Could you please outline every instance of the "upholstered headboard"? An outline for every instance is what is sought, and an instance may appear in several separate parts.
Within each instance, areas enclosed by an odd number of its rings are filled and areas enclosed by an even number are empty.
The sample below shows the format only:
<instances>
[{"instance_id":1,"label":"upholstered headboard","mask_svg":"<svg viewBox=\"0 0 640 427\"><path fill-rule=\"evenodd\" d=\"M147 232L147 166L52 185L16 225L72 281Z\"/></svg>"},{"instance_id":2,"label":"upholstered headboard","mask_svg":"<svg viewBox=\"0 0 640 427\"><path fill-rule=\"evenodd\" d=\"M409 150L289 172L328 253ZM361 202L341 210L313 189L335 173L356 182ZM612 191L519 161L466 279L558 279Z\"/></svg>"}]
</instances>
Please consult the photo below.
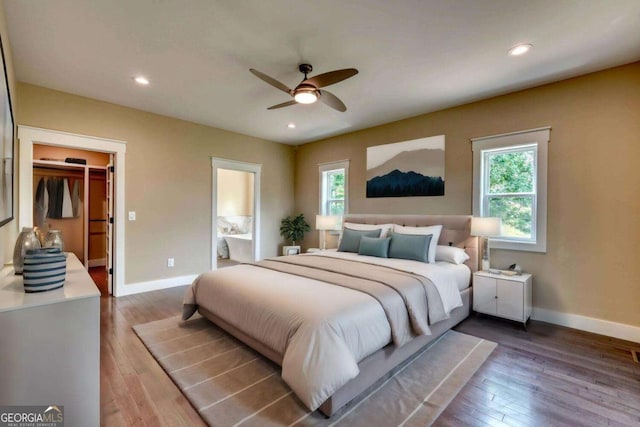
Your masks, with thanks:
<instances>
[{"instance_id":1,"label":"upholstered headboard","mask_svg":"<svg viewBox=\"0 0 640 427\"><path fill-rule=\"evenodd\" d=\"M442 225L443 227L438 243L440 245L451 245L457 247L464 248L470 258L464 263L474 272L478 271L479 259L479 247L478 238L470 235L472 215L405 215L361 214L348 214L343 218L343 222L367 224L396 224L406 226L425 227L423 226Z\"/></svg>"}]
</instances>

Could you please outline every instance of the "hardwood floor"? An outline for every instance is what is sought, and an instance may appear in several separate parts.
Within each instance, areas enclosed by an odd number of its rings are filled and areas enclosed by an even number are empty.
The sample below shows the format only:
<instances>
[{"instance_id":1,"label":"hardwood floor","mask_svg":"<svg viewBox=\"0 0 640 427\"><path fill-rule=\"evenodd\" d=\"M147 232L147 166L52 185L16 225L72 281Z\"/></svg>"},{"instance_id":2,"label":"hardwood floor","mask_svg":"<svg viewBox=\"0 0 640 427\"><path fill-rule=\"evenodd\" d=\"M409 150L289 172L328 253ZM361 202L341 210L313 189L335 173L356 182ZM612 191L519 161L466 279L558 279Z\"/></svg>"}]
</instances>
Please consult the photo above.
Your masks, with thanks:
<instances>
[{"instance_id":1,"label":"hardwood floor","mask_svg":"<svg viewBox=\"0 0 640 427\"><path fill-rule=\"evenodd\" d=\"M131 328L135 325L178 315L181 311L181 302L185 287L170 289L118 298L108 297L101 300L101 425L109 426L205 426L205 424L180 391L148 352Z\"/></svg>"},{"instance_id":2,"label":"hardwood floor","mask_svg":"<svg viewBox=\"0 0 640 427\"><path fill-rule=\"evenodd\" d=\"M102 266L100 267L92 267L88 269L89 274L101 293L101 297L109 297L108 286L108 280L106 267Z\"/></svg>"},{"instance_id":3,"label":"hardwood floor","mask_svg":"<svg viewBox=\"0 0 640 427\"><path fill-rule=\"evenodd\" d=\"M497 342L499 346L434 424L444 426L540 426L563 425L569 426L640 425L640 364L634 362L629 350L640 345L543 323L531 321L526 332L520 325L488 317L472 316L457 327L458 331ZM204 426L198 414L147 351L131 329L133 325L179 315L184 287L170 289L118 298L101 298L101 421L104 426Z\"/></svg>"},{"instance_id":4,"label":"hardwood floor","mask_svg":"<svg viewBox=\"0 0 640 427\"><path fill-rule=\"evenodd\" d=\"M638 344L531 320L526 332L519 324L479 315L473 315L454 329L462 332L500 343L490 357L439 418L436 425L447 426L471 425L476 426L545 426L556 425L577 426L624 425L640 426L640 365L633 360L630 349L639 348Z\"/></svg>"}]
</instances>

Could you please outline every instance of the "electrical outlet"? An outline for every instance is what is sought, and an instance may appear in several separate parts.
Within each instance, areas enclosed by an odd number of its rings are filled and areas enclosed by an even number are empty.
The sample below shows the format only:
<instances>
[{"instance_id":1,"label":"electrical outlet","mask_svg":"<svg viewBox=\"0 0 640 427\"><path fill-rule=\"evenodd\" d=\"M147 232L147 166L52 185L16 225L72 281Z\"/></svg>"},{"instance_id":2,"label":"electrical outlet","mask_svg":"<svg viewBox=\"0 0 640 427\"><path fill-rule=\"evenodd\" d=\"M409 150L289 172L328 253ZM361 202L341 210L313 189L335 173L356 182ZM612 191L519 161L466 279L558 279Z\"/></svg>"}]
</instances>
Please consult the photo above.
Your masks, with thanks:
<instances>
[{"instance_id":1,"label":"electrical outlet","mask_svg":"<svg viewBox=\"0 0 640 427\"><path fill-rule=\"evenodd\" d=\"M130 211L128 214L128 219L131 221L135 221L136 219L136 212L134 211Z\"/></svg>"},{"instance_id":2,"label":"electrical outlet","mask_svg":"<svg viewBox=\"0 0 640 427\"><path fill-rule=\"evenodd\" d=\"M174 258L168 258L167 265L167 266L171 268L175 266L175 263Z\"/></svg>"}]
</instances>

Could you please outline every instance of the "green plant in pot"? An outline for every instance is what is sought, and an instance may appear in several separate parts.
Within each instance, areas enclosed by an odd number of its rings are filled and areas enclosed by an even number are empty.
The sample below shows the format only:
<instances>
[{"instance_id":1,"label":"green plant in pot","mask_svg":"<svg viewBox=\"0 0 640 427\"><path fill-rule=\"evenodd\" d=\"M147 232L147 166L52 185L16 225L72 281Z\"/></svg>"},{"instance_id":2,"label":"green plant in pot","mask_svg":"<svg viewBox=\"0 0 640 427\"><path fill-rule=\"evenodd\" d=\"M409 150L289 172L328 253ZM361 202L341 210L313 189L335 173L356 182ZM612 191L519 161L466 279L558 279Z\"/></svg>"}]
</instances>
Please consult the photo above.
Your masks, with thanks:
<instances>
[{"instance_id":1,"label":"green plant in pot","mask_svg":"<svg viewBox=\"0 0 640 427\"><path fill-rule=\"evenodd\" d=\"M301 241L304 237L304 233L310 231L311 229L308 223L306 222L303 213L293 217L292 216L288 216L281 221L280 229L280 233L286 240L290 240L293 246L295 246L297 242Z\"/></svg>"}]
</instances>

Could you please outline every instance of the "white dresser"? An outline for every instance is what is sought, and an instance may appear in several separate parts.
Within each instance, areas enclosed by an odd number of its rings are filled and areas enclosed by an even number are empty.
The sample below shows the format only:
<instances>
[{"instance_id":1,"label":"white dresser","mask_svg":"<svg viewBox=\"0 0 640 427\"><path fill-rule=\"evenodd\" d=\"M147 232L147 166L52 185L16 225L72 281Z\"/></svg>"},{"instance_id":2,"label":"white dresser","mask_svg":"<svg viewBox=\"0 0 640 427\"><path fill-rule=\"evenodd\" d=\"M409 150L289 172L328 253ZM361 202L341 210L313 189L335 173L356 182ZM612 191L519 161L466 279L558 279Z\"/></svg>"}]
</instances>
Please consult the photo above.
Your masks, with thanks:
<instances>
[{"instance_id":1,"label":"white dresser","mask_svg":"<svg viewBox=\"0 0 640 427\"><path fill-rule=\"evenodd\" d=\"M88 273L74 254L68 254L65 287L56 290L29 294L23 291L22 276L15 276L12 267L5 267L0 272L0 365L0 405L64 405L65 426L100 426L100 293Z\"/></svg>"},{"instance_id":2,"label":"white dresser","mask_svg":"<svg viewBox=\"0 0 640 427\"><path fill-rule=\"evenodd\" d=\"M479 271L474 274L473 281L473 310L477 312L487 314L521 322L526 326L526 322L530 318L532 310L532 275L525 273L521 275L510 276L499 274L493 274L486 271Z\"/></svg>"}]
</instances>

